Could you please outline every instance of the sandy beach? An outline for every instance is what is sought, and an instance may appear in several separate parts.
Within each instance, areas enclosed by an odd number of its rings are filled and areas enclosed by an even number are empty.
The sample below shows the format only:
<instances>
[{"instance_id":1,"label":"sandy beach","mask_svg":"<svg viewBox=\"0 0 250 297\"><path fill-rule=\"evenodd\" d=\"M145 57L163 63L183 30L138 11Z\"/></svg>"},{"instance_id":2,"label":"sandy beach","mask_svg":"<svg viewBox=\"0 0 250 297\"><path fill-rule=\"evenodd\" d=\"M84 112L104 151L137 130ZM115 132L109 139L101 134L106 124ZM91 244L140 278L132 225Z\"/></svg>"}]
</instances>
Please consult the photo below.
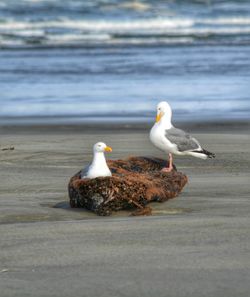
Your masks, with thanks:
<instances>
[{"instance_id":1,"label":"sandy beach","mask_svg":"<svg viewBox=\"0 0 250 297\"><path fill-rule=\"evenodd\" d=\"M250 1L217 1L93 0L89 1L71 0L0 0L0 227L0 297L250 297L250 102ZM105 156L111 159L122 159L132 156L168 158L149 142L149 131L158 114L158 120L163 113L158 104L166 100L171 107L174 125L189 132L201 142L203 148L215 154L217 158L205 160L189 157L174 157L174 165L189 178L179 197L163 203L151 203L152 216L132 216L133 209L115 212L110 216L99 216L84 209L69 208L68 181L92 160L92 145L101 140L113 148L113 152ZM129 186L130 194L125 196L130 204L133 193L142 200L144 195L148 197L168 181L169 176L163 177L152 191ZM168 127L171 113L169 108L162 123ZM170 195L175 194L177 186L165 190ZM115 190L107 192L112 204L116 186ZM163 176L154 172L151 179ZM96 195L96 204L103 198Z\"/></svg>"},{"instance_id":2,"label":"sandy beach","mask_svg":"<svg viewBox=\"0 0 250 297\"><path fill-rule=\"evenodd\" d=\"M150 144L146 125L96 126L92 127L84 126L5 126L0 128L1 139L0 204L1 263L0 272L1 296L134 296L225 296L230 297L249 296L250 261L249 202L250 143L249 123L236 123L232 125L225 124L215 125L192 125L188 127L206 148L216 153L217 159L204 161L192 158L174 158L177 168L188 175L189 183L178 198L165 203L153 203L153 217L129 217L130 212L122 211L110 217L99 217L83 209L73 210L68 206L67 184L70 177L91 159L91 144L101 140L113 147L112 159L123 158L130 155L153 156L165 157ZM14 150L1 150L14 145Z\"/></svg>"}]
</instances>

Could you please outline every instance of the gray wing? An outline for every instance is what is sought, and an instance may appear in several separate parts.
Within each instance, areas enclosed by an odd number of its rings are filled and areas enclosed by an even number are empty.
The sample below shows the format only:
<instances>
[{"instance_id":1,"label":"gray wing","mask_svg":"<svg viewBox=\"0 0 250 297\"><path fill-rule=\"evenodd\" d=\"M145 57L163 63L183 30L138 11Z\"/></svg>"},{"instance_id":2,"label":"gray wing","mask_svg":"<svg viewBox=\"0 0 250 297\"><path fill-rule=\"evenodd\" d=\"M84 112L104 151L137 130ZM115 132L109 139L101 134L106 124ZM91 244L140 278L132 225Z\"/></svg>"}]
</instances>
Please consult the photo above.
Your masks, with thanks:
<instances>
[{"instance_id":1,"label":"gray wing","mask_svg":"<svg viewBox=\"0 0 250 297\"><path fill-rule=\"evenodd\" d=\"M89 170L90 166L90 164L88 165L84 168L81 170L81 178L85 177L87 174Z\"/></svg>"},{"instance_id":2,"label":"gray wing","mask_svg":"<svg viewBox=\"0 0 250 297\"><path fill-rule=\"evenodd\" d=\"M178 149L180 152L198 150L196 149L200 149L200 145L198 141L190 135L184 131L173 127L165 131L165 137L172 143L176 144Z\"/></svg>"}]
</instances>

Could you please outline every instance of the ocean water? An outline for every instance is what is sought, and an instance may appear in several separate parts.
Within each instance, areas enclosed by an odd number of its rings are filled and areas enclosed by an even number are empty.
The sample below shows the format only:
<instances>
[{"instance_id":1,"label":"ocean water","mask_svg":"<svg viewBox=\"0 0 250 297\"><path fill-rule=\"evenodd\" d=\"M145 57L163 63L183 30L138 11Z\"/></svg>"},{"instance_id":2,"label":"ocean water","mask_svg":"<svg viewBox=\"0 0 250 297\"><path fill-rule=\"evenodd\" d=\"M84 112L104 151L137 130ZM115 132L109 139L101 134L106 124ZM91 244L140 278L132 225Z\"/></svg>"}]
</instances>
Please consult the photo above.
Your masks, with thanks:
<instances>
[{"instance_id":1,"label":"ocean water","mask_svg":"<svg viewBox=\"0 0 250 297\"><path fill-rule=\"evenodd\" d=\"M162 1L148 0L142 1L96 0L90 1L67 0L0 0L0 123L68 122L99 121L152 121L157 101L168 100L174 109L174 119L181 121L209 121L250 119L250 1L228 1L196 0Z\"/></svg>"}]
</instances>

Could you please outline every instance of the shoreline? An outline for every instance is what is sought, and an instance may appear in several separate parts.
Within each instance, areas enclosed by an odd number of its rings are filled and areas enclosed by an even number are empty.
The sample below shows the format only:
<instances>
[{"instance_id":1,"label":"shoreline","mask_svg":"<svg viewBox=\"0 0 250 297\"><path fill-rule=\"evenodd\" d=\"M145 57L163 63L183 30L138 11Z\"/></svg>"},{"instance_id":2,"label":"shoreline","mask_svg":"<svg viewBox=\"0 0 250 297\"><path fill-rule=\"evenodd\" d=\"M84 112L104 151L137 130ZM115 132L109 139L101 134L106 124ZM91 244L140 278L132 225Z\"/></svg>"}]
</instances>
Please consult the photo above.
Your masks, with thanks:
<instances>
[{"instance_id":1,"label":"shoreline","mask_svg":"<svg viewBox=\"0 0 250 297\"><path fill-rule=\"evenodd\" d=\"M0 124L0 134L13 134L29 132L32 133L40 132L49 133L56 133L72 132L77 133L98 131L100 129L103 131L107 131L112 129L115 132L124 132L130 131L131 133L139 131L149 131L155 122L153 121L132 122L134 121L128 122L94 122L86 123L88 122L78 123L63 123L59 124L55 123L45 123L41 124L39 123L9 124ZM243 120L227 121L223 120L219 121L187 121L189 122L182 121L178 121L174 122L174 126L192 133L191 131L203 133L220 131L227 132L235 133L239 131L244 132L250 130L250 119L248 120Z\"/></svg>"}]
</instances>

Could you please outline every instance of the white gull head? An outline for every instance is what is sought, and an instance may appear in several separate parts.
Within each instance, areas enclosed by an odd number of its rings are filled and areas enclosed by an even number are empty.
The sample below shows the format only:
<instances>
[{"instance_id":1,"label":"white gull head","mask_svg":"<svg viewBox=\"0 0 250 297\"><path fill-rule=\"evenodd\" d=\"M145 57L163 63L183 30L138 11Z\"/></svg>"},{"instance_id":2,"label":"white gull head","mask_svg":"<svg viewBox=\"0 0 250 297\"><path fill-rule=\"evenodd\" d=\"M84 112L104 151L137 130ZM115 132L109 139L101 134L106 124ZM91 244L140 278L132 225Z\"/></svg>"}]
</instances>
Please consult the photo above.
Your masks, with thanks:
<instances>
[{"instance_id":1,"label":"white gull head","mask_svg":"<svg viewBox=\"0 0 250 297\"><path fill-rule=\"evenodd\" d=\"M97 142L93 147L93 159L91 164L86 168L82 170L81 174L81 178L94 178L99 177L112 176L112 174L108 166L107 165L106 160L104 154L104 152L112 152L112 148L108 146L105 143L101 142Z\"/></svg>"},{"instance_id":2,"label":"white gull head","mask_svg":"<svg viewBox=\"0 0 250 297\"><path fill-rule=\"evenodd\" d=\"M94 154L97 153L112 152L112 148L107 146L106 144L102 142L100 142L96 143L93 147L93 152Z\"/></svg>"},{"instance_id":3,"label":"white gull head","mask_svg":"<svg viewBox=\"0 0 250 297\"><path fill-rule=\"evenodd\" d=\"M159 124L163 125L168 129L172 127L171 118L172 120L172 110L170 106L167 101L163 101L159 103L158 102L157 109L156 123Z\"/></svg>"},{"instance_id":4,"label":"white gull head","mask_svg":"<svg viewBox=\"0 0 250 297\"><path fill-rule=\"evenodd\" d=\"M172 110L170 106L167 101L163 101L159 103L158 102L157 109L157 113L156 122L160 122L163 119L169 119L171 122L172 114Z\"/></svg>"}]
</instances>

